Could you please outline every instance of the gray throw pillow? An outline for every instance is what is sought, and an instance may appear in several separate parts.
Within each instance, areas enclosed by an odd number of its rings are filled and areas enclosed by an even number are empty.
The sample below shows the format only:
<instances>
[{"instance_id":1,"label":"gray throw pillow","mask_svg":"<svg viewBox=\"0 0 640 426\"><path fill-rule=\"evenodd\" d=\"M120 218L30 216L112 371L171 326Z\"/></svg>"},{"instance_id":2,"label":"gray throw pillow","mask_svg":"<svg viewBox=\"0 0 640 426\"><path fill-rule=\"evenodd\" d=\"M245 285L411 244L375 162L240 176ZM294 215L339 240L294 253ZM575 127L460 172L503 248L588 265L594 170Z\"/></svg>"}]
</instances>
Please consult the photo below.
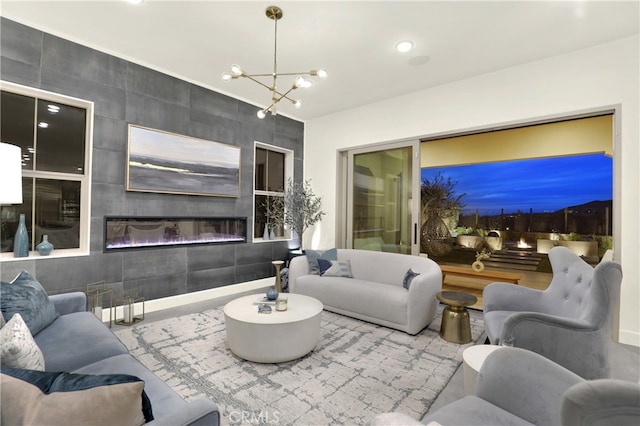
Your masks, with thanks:
<instances>
[{"instance_id":1,"label":"gray throw pillow","mask_svg":"<svg viewBox=\"0 0 640 426\"><path fill-rule=\"evenodd\" d=\"M411 282L417 276L421 274L416 272L415 272L410 268L405 274L405 275L403 279L403 287L409 290Z\"/></svg>"},{"instance_id":2,"label":"gray throw pillow","mask_svg":"<svg viewBox=\"0 0 640 426\"><path fill-rule=\"evenodd\" d=\"M18 312L34 336L41 330L47 326L59 316L54 305L50 300L46 292L40 283L31 275L27 271L23 271L10 283L0 282L0 307L3 316L6 321L10 319Z\"/></svg>"},{"instance_id":3,"label":"gray throw pillow","mask_svg":"<svg viewBox=\"0 0 640 426\"><path fill-rule=\"evenodd\" d=\"M340 261L336 260L327 260L322 258L317 260L320 268L320 275L324 277L335 277L354 278L351 271L350 260L344 260Z\"/></svg>"},{"instance_id":4,"label":"gray throw pillow","mask_svg":"<svg viewBox=\"0 0 640 426\"><path fill-rule=\"evenodd\" d=\"M337 260L337 249L333 248L328 250L323 251L319 250L305 250L305 254L309 265L310 274L316 275L320 275L320 271L318 263L318 259L320 258L328 260Z\"/></svg>"}]
</instances>

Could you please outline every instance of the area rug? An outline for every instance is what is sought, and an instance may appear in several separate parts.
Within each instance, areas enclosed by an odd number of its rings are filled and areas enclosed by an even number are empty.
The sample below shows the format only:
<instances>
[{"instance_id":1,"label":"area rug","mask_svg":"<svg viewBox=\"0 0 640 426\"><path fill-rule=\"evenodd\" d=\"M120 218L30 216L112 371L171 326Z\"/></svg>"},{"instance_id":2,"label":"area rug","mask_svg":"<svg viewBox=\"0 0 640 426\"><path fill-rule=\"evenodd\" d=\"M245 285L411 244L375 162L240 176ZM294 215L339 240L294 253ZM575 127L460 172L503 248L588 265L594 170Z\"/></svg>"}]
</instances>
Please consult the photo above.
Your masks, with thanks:
<instances>
[{"instance_id":1,"label":"area rug","mask_svg":"<svg viewBox=\"0 0 640 426\"><path fill-rule=\"evenodd\" d=\"M130 328L116 331L117 335L142 363L167 383L187 401L205 396L218 404L224 425L247 424L309 425L366 425L378 413L392 411L401 412L420 420L446 385L461 363L463 350L474 343L461 345L444 341L439 335L441 306L434 321L416 336L325 311L323 312L320 340L314 351L299 360L277 364L257 364L240 359L228 350L222 307L166 320L139 324ZM478 340L484 329L482 319L471 318L472 340Z\"/></svg>"}]
</instances>

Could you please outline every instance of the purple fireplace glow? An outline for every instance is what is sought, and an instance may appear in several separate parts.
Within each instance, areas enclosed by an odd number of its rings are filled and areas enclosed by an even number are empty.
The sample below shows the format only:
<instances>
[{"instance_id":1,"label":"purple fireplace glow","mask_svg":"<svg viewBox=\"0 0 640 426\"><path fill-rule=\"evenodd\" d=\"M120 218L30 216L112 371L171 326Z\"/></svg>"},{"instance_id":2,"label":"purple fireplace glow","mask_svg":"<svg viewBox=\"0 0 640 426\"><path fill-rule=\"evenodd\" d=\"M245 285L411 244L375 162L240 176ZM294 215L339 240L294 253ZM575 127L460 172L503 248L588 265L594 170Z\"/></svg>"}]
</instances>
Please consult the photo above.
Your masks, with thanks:
<instances>
[{"instance_id":1,"label":"purple fireplace glow","mask_svg":"<svg viewBox=\"0 0 640 426\"><path fill-rule=\"evenodd\" d=\"M104 252L111 251L173 246L240 243L244 243L248 240L246 228L247 218L229 217L207 217L203 218L183 217L166 218L152 217L105 217L105 239Z\"/></svg>"}]
</instances>

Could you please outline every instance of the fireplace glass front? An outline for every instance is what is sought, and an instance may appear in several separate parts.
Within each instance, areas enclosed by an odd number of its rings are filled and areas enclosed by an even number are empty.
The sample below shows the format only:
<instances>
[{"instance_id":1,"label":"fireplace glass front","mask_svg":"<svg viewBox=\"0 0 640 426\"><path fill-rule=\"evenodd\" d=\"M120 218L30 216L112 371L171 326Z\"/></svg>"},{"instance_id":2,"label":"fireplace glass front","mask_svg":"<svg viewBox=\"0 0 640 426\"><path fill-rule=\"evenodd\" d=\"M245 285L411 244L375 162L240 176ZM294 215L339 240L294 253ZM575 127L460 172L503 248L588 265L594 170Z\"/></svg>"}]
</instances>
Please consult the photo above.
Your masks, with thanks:
<instances>
[{"instance_id":1,"label":"fireplace glass front","mask_svg":"<svg viewBox=\"0 0 640 426\"><path fill-rule=\"evenodd\" d=\"M215 244L246 243L246 228L247 218L230 217L216 218L185 218L161 218L149 217L139 218L117 217L105 217L105 252L117 250L138 249L156 247Z\"/></svg>"}]
</instances>

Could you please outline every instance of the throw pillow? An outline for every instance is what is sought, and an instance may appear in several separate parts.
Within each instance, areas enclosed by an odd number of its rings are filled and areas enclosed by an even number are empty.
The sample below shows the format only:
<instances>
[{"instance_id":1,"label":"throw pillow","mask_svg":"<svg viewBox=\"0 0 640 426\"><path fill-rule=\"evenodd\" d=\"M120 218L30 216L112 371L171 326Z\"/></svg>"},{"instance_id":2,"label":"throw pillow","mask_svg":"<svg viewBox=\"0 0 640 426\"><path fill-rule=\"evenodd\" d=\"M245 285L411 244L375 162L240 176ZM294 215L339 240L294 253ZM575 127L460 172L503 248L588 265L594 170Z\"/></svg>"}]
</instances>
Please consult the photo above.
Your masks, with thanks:
<instances>
[{"instance_id":1,"label":"throw pillow","mask_svg":"<svg viewBox=\"0 0 640 426\"><path fill-rule=\"evenodd\" d=\"M1 351L1 365L9 367L24 368L43 371L45 368L45 364L42 352L34 340L27 326L23 320L20 314L15 314L0 331Z\"/></svg>"},{"instance_id":2,"label":"throw pillow","mask_svg":"<svg viewBox=\"0 0 640 426\"><path fill-rule=\"evenodd\" d=\"M317 250L305 250L305 254L307 258L309 264L310 274L320 275L320 271L318 263L318 259L320 258L328 260L337 260L337 249L333 248L328 250L323 251Z\"/></svg>"},{"instance_id":3,"label":"throw pillow","mask_svg":"<svg viewBox=\"0 0 640 426\"><path fill-rule=\"evenodd\" d=\"M410 268L405 274L403 281L403 287L408 290L409 290L411 282L417 276L421 274L416 272L415 272Z\"/></svg>"},{"instance_id":4,"label":"throw pillow","mask_svg":"<svg viewBox=\"0 0 640 426\"><path fill-rule=\"evenodd\" d=\"M336 277L353 278L350 265L350 261L346 260L340 261L334 260L318 259L320 270L320 275L324 277L326 276L331 277Z\"/></svg>"},{"instance_id":5,"label":"throw pillow","mask_svg":"<svg viewBox=\"0 0 640 426\"><path fill-rule=\"evenodd\" d=\"M123 374L105 375L84 375L61 372L44 372L3 367L1 371L2 381L1 398L3 423L12 424L41 424L114 425L141 425L153 419L151 404L144 390L144 382L137 377Z\"/></svg>"},{"instance_id":6,"label":"throw pillow","mask_svg":"<svg viewBox=\"0 0 640 426\"><path fill-rule=\"evenodd\" d=\"M26 271L22 271L10 284L4 282L0 283L0 308L5 320L12 318L14 314L19 313L29 328L32 335L35 335L41 330L47 326L59 316L54 305L50 300L46 292L40 283L31 275Z\"/></svg>"},{"instance_id":7,"label":"throw pillow","mask_svg":"<svg viewBox=\"0 0 640 426\"><path fill-rule=\"evenodd\" d=\"M6 322L3 315L0 312L0 329L4 327L6 323Z\"/></svg>"}]
</instances>

